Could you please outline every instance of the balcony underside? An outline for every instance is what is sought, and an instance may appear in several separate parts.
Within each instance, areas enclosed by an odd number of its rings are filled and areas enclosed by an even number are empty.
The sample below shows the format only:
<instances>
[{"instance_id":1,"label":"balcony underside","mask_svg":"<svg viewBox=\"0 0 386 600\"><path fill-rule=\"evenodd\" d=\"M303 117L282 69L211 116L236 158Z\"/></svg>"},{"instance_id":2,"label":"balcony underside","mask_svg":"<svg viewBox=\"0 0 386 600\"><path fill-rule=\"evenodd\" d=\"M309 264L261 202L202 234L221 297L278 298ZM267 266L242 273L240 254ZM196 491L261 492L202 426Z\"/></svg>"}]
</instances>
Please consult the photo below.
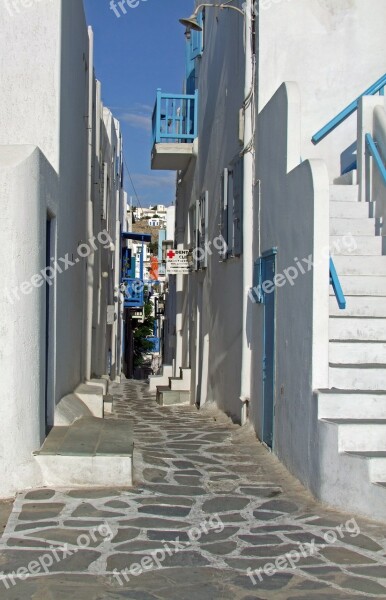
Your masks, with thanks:
<instances>
[{"instance_id":1,"label":"balcony underside","mask_svg":"<svg viewBox=\"0 0 386 600\"><path fill-rule=\"evenodd\" d=\"M158 143L153 146L151 165L152 170L168 170L183 171L187 169L190 161L194 155L194 143Z\"/></svg>"}]
</instances>

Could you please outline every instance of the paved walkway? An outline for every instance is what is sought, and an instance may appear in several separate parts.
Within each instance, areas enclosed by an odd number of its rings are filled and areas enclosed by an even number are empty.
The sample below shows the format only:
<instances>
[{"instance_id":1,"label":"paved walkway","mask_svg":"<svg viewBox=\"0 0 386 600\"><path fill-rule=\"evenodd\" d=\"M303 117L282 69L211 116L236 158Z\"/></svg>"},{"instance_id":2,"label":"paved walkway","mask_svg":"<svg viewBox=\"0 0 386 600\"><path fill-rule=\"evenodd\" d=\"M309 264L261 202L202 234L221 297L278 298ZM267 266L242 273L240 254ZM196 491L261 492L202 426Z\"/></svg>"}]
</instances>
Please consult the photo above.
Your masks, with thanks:
<instances>
[{"instance_id":1,"label":"paved walkway","mask_svg":"<svg viewBox=\"0 0 386 600\"><path fill-rule=\"evenodd\" d=\"M18 495L0 544L0 571L12 575L0 583L0 599L71 600L165 600L269 600L386 598L386 528L351 515L327 510L313 500L304 490L256 440L251 431L236 426L215 410L196 411L193 407L159 408L143 383L128 381L114 387L114 418L131 419L135 427L136 488L129 490L58 491L46 489Z\"/></svg>"}]
</instances>

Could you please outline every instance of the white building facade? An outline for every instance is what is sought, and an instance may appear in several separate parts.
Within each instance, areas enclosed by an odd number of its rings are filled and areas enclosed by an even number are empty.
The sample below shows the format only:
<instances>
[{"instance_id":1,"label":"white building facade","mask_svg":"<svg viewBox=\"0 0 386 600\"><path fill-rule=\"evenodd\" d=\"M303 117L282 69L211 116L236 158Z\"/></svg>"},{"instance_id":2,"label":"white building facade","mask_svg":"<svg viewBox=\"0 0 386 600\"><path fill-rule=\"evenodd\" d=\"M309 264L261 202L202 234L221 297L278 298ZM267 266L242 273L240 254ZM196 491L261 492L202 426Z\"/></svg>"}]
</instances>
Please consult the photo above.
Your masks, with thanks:
<instances>
[{"instance_id":1,"label":"white building facade","mask_svg":"<svg viewBox=\"0 0 386 600\"><path fill-rule=\"evenodd\" d=\"M0 132L1 228L4 241L1 248L2 282L0 298L0 325L2 332L0 411L0 497L8 497L22 489L44 485L44 478L32 453L39 449L51 427L63 418L61 411L62 402L91 400L103 415L103 399L109 378L115 379L120 374L122 314L119 286L120 281L121 231L124 215L124 196L122 186L122 141L118 123L102 105L100 85L95 79L93 64L93 33L86 27L82 0L41 1L12 15L3 3L0 8L1 20L8 33L1 43L1 109L3 125Z\"/></svg>"},{"instance_id":2,"label":"white building facade","mask_svg":"<svg viewBox=\"0 0 386 600\"><path fill-rule=\"evenodd\" d=\"M384 183L375 159L366 158L365 133L372 134L384 165L386 161L384 98L375 94L385 86L383 55L385 48L383 29L386 7L382 0L373 2L371 14L365 0L295 0L269 3L250 0L230 3L240 11L206 6L203 20L201 6L196 15L204 34L189 31L185 114L193 118L192 104L195 100L196 122L182 132L171 132L162 106L154 135L153 169L175 169L178 173L176 212L176 249L191 249L196 257L194 273L175 276L175 339L173 357L174 375L183 367L191 371L190 401L200 406L212 401L238 423L252 422L257 435L315 495L331 504L385 520L386 444L384 376L382 365L382 330L385 260L382 254L382 229L376 219L383 214ZM330 253L346 300L346 309L339 308L339 290L330 286ZM365 96L341 115L340 111L366 91ZM312 139L328 121L330 126ZM159 90L157 105L164 100Z\"/></svg>"}]
</instances>

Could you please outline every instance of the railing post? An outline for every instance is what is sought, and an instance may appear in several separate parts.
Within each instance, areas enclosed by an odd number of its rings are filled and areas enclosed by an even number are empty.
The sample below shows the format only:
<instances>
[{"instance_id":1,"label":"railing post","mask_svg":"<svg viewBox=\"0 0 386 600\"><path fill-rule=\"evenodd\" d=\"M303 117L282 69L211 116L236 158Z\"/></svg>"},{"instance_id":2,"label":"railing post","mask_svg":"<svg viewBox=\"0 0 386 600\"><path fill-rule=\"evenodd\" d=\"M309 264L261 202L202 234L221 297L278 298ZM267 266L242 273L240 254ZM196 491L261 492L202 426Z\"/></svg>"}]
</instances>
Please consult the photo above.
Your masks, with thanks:
<instances>
[{"instance_id":1,"label":"railing post","mask_svg":"<svg viewBox=\"0 0 386 600\"><path fill-rule=\"evenodd\" d=\"M198 90L195 90L194 109L194 139L198 137L198 106L199 94Z\"/></svg>"},{"instance_id":2,"label":"railing post","mask_svg":"<svg viewBox=\"0 0 386 600\"><path fill-rule=\"evenodd\" d=\"M156 110L156 130L155 143L158 143L157 144L161 142L161 112L162 96L162 92L161 88L157 88Z\"/></svg>"}]
</instances>

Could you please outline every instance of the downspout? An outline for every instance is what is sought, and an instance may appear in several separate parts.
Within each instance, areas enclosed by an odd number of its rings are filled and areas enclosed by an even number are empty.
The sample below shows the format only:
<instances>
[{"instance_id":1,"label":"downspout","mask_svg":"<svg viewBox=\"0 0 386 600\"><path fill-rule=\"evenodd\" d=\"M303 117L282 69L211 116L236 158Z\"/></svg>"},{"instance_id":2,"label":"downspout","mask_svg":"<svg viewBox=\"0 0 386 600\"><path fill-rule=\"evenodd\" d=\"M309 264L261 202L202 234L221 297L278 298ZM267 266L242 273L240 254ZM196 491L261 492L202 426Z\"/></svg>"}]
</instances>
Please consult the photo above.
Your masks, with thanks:
<instances>
[{"instance_id":1,"label":"downspout","mask_svg":"<svg viewBox=\"0 0 386 600\"><path fill-rule=\"evenodd\" d=\"M91 240L93 237L93 200L92 196L93 192L92 180L93 164L93 107L94 85L94 40L92 27L88 27L89 43L89 58L88 73L89 77L88 86L89 90L87 122L88 134L88 160L87 187L87 212L86 217L87 239ZM93 251L87 258L86 273L86 305L85 334L84 377L86 381L91 380L92 360L92 336L93 314L93 295L94 273L94 263L95 259Z\"/></svg>"},{"instance_id":2,"label":"downspout","mask_svg":"<svg viewBox=\"0 0 386 600\"><path fill-rule=\"evenodd\" d=\"M244 147L243 152L244 158L243 203L243 298L242 321L242 343L241 386L240 399L242 403L242 424L246 423L248 416L248 405L251 394L251 347L249 342L251 331L251 313L249 305L249 291L253 285L253 201L254 167L254 129L253 125L254 105L254 60L252 44L252 18L253 0L247 0L244 4L245 16L245 90L244 113Z\"/></svg>"}]
</instances>

